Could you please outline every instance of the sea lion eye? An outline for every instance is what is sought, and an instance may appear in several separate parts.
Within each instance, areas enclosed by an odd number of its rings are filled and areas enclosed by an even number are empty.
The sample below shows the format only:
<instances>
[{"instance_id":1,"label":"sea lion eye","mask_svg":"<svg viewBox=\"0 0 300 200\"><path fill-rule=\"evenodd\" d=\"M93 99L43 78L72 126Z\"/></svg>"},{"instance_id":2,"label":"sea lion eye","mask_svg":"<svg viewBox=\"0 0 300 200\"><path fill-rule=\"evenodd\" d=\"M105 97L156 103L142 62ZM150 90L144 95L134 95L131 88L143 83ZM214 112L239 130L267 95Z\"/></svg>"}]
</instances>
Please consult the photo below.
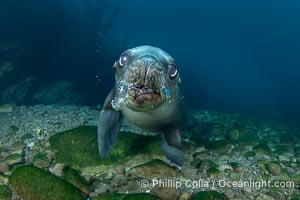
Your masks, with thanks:
<instances>
[{"instance_id":1,"label":"sea lion eye","mask_svg":"<svg viewBox=\"0 0 300 200\"><path fill-rule=\"evenodd\" d=\"M170 77L172 78L176 77L177 73L178 73L177 69L177 65L175 64L169 64L168 67L168 72Z\"/></svg>"},{"instance_id":2,"label":"sea lion eye","mask_svg":"<svg viewBox=\"0 0 300 200\"><path fill-rule=\"evenodd\" d=\"M121 55L119 59L119 66L122 67L126 64L129 59L129 55L125 53Z\"/></svg>"}]
</instances>

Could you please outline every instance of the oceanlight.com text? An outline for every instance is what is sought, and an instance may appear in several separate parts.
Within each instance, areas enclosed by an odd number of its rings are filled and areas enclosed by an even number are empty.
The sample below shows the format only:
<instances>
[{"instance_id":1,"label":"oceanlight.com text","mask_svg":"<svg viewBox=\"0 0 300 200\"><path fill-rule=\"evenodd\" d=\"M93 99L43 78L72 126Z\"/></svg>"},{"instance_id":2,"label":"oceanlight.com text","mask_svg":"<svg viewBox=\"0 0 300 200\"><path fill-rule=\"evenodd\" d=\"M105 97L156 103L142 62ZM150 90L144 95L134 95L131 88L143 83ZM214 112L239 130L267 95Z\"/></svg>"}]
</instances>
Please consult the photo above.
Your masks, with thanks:
<instances>
[{"instance_id":1,"label":"oceanlight.com text","mask_svg":"<svg viewBox=\"0 0 300 200\"><path fill-rule=\"evenodd\" d=\"M139 182L140 186L144 188L151 187L159 186L160 187L172 187L177 189L178 188L184 187L189 188L213 188L217 187L224 188L224 187L231 188L253 188L257 189L264 188L293 188L295 187L295 183L291 181L280 181L272 182L263 180L259 181L249 180L244 181L242 180L237 181L217 180L207 180L203 179L193 180L187 180L183 181L168 179L156 179L150 180L144 179Z\"/></svg>"}]
</instances>

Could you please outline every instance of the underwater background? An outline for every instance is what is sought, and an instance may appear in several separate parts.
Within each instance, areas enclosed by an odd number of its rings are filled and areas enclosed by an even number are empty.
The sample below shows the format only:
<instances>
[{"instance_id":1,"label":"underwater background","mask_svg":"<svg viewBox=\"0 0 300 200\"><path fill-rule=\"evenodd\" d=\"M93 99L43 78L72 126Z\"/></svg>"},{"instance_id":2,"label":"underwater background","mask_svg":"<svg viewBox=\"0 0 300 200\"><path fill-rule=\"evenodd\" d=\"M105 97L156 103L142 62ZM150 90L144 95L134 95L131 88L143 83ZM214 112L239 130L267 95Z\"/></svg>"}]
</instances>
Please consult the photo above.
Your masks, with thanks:
<instances>
[{"instance_id":1,"label":"underwater background","mask_svg":"<svg viewBox=\"0 0 300 200\"><path fill-rule=\"evenodd\" d=\"M102 104L105 97L114 84L114 73L112 66L124 49L146 44L162 48L177 60L180 69L183 94L188 105L195 108L238 113L273 116L289 121L299 122L300 81L299 76L300 54L300 4L297 0L281 1L198 1L146 1L140 0L124 1L76 0L48 1L26 0L2 0L1 5L1 36L1 76L0 87L2 104L12 101L18 104L57 103L92 105ZM60 96L49 98L43 89L60 82L59 87L71 90L70 96ZM10 85L23 85L22 91L9 89ZM13 69L5 70L5 64L11 64ZM28 84L23 86L24 81Z\"/></svg>"},{"instance_id":2,"label":"underwater background","mask_svg":"<svg viewBox=\"0 0 300 200\"><path fill-rule=\"evenodd\" d=\"M294 0L279 1L263 0L198 0L175 1L157 0L0 0L0 199L169 199L289 199L300 200L300 36L300 1ZM185 165L180 172L171 165L160 150L160 136L145 136L143 131L125 123L121 131L117 145L107 159L100 159L97 150L96 126L101 107L107 95L115 84L113 65L123 51L141 45L149 45L161 48L171 55L177 62L182 83L181 88L185 103L195 118L202 122L201 131L211 134L211 144L207 145L197 138L189 137L189 130L184 132ZM212 187L212 180L238 181L247 180L294 182L294 186L278 188ZM202 180L209 185L177 188L142 187L142 180L152 180L154 176L168 178L171 184L186 183L190 180ZM49 191L48 197L43 196L44 191ZM61 188L62 194L52 189Z\"/></svg>"}]
</instances>

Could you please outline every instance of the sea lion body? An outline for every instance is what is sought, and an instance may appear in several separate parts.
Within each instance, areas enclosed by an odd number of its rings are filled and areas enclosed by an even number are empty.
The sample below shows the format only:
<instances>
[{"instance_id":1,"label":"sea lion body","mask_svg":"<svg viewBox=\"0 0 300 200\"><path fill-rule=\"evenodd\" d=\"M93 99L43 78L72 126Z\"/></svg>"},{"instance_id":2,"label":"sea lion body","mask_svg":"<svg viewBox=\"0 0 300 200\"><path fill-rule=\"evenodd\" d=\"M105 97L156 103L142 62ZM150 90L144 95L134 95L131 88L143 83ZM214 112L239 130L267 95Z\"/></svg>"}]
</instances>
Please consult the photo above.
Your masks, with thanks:
<instances>
[{"instance_id":1,"label":"sea lion body","mask_svg":"<svg viewBox=\"0 0 300 200\"><path fill-rule=\"evenodd\" d=\"M168 54L159 48L148 46L142 46L131 49L129 49L122 53L118 61L114 64L116 84L106 99L100 114L98 128L98 144L100 156L105 156L111 147L122 125L123 117L133 124L147 131L154 132L160 132L164 134L163 147L166 157L174 163L181 166L183 164L184 156L181 145L181 138L180 134L184 116L182 106L180 90L179 86L181 83L177 66L174 59Z\"/></svg>"}]
</instances>

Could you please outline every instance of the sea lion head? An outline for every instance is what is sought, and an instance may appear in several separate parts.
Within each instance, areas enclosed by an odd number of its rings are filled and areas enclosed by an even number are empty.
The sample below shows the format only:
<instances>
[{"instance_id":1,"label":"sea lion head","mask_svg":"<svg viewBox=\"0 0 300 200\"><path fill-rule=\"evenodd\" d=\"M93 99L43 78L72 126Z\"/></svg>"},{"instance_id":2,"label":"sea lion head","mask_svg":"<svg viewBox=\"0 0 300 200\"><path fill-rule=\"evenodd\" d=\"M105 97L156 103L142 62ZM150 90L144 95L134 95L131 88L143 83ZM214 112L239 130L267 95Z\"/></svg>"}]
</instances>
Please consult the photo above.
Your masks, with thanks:
<instances>
[{"instance_id":1,"label":"sea lion head","mask_svg":"<svg viewBox=\"0 0 300 200\"><path fill-rule=\"evenodd\" d=\"M121 110L123 106L125 106L134 111L145 111L156 108L165 102L174 100L178 95L178 85L181 83L177 65L172 57L164 51L158 48L150 46L140 46L124 51L121 55L119 59L115 62L113 66L116 71L115 76L116 83L114 100L112 101L112 105L115 110Z\"/></svg>"}]
</instances>

